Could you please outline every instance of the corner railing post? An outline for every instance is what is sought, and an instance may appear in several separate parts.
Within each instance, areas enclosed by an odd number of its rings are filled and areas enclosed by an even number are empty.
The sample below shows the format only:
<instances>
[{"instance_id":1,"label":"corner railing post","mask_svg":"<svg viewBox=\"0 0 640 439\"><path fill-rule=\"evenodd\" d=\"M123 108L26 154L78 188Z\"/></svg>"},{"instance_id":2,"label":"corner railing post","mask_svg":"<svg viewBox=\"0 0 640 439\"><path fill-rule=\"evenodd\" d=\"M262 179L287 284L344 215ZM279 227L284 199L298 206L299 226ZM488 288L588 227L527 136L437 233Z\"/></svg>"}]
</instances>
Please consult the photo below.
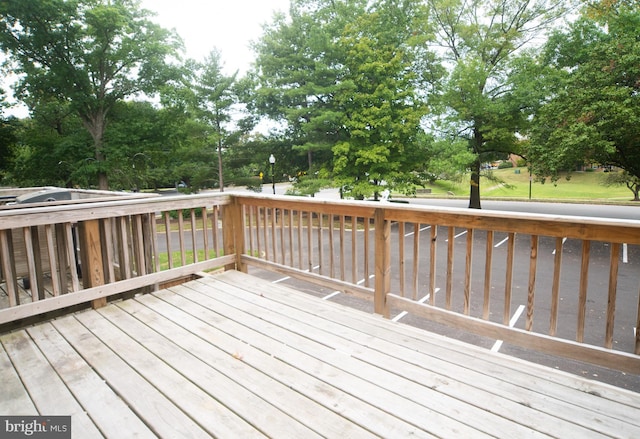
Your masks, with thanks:
<instances>
[{"instance_id":1,"label":"corner railing post","mask_svg":"<svg viewBox=\"0 0 640 439\"><path fill-rule=\"evenodd\" d=\"M82 274L84 288L89 288L99 286L105 284L105 279L102 243L100 229L100 220L79 221L78 227L80 246ZM107 301L106 296L92 301L93 308L98 308L106 305Z\"/></svg>"},{"instance_id":2,"label":"corner railing post","mask_svg":"<svg viewBox=\"0 0 640 439\"><path fill-rule=\"evenodd\" d=\"M375 239L375 275L374 298L374 312L382 315L386 318L389 318L389 310L387 304L387 295L390 291L390 268L391 270L390 258L391 244L390 246L391 232L390 221L385 220L385 213L383 208L377 208L374 215Z\"/></svg>"},{"instance_id":3,"label":"corner railing post","mask_svg":"<svg viewBox=\"0 0 640 439\"><path fill-rule=\"evenodd\" d=\"M244 228L245 222L242 213L243 211L242 206L237 197L231 196L231 203L224 206L222 218L223 239L224 253L226 255L235 254L235 264L230 264L225 266L225 270L230 270L235 269L242 272L247 272L247 268L246 264L242 263L241 257L244 251Z\"/></svg>"}]
</instances>

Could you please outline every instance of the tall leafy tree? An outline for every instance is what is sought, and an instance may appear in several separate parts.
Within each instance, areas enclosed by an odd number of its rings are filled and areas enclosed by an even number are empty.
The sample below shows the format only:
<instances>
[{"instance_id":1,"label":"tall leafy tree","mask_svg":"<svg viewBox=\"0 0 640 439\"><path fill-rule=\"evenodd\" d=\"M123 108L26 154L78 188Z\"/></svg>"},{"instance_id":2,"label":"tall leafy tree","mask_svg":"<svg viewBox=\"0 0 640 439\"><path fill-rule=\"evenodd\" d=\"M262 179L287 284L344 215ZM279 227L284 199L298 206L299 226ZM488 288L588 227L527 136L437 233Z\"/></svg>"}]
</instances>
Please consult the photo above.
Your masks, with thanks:
<instances>
[{"instance_id":1,"label":"tall leafy tree","mask_svg":"<svg viewBox=\"0 0 640 439\"><path fill-rule=\"evenodd\" d=\"M192 76L193 103L197 117L212 129L209 140L215 145L217 151L218 173L218 179L220 191L224 191L223 164L223 148L230 139L233 133L229 125L232 120L233 107L238 101L235 86L237 72L231 75L225 75L223 71L224 66L219 51L214 49L202 63L191 61L189 70Z\"/></svg>"},{"instance_id":2,"label":"tall leafy tree","mask_svg":"<svg viewBox=\"0 0 640 439\"><path fill-rule=\"evenodd\" d=\"M321 163L331 163L331 149L336 142L344 138L345 134L341 126L339 110L335 107L334 96L341 91L343 85L341 80L344 74L344 54L337 43L345 26L365 11L367 0L292 0L288 15L278 13L270 25L266 26L262 38L253 46L257 54L254 76L258 86L254 99L256 110L283 125L296 150L306 154L309 170L314 166L314 158Z\"/></svg>"},{"instance_id":3,"label":"tall leafy tree","mask_svg":"<svg viewBox=\"0 0 640 439\"><path fill-rule=\"evenodd\" d=\"M384 181L392 189L410 190L413 173L426 163L425 149L419 148L418 136L421 131L420 123L427 110L426 105L419 91L421 87L420 75L416 74L417 56L424 41L425 12L420 3L409 0L373 2L367 12L346 26L339 43L345 54L345 71L342 90L335 98L342 115L341 123L348 136L333 147L334 157L334 178L347 195L362 198L372 195L377 196Z\"/></svg>"},{"instance_id":4,"label":"tall leafy tree","mask_svg":"<svg viewBox=\"0 0 640 439\"><path fill-rule=\"evenodd\" d=\"M93 155L97 164L99 188L107 189L108 184L103 145L103 138L110 111L117 102L140 93L152 93L168 80L167 61L181 45L177 36L150 21L150 12L140 8L137 0L3 0L0 4L0 49L9 54L10 66L22 77L17 88L19 97L33 109L44 100L49 101L53 98L68 105L78 115L93 141Z\"/></svg>"},{"instance_id":5,"label":"tall leafy tree","mask_svg":"<svg viewBox=\"0 0 640 439\"><path fill-rule=\"evenodd\" d=\"M435 106L440 110L439 129L443 130L449 138L453 136L466 140L476 159L470 164L471 174L469 208L480 208L480 172L482 162L493 158L495 154L506 155L511 152L519 152L518 133L527 119L523 109L530 104L526 95L516 93L519 85L512 74L518 64L514 64L523 50L533 45L535 38L539 37L566 11L565 0L427 0L432 21L436 27L437 45L450 72L444 84L444 90Z\"/></svg>"},{"instance_id":6,"label":"tall leafy tree","mask_svg":"<svg viewBox=\"0 0 640 439\"><path fill-rule=\"evenodd\" d=\"M545 50L546 60L553 68L544 80L548 90L548 101L535 116L530 151L531 156L536 158L533 168L538 175L557 178L559 172L565 170L571 171L578 165L592 162L621 168L634 195L638 193L634 189L640 176L640 37L638 33L640 26L640 6L633 2L601 2L584 11L583 15L565 32L558 32L550 38Z\"/></svg>"}]
</instances>

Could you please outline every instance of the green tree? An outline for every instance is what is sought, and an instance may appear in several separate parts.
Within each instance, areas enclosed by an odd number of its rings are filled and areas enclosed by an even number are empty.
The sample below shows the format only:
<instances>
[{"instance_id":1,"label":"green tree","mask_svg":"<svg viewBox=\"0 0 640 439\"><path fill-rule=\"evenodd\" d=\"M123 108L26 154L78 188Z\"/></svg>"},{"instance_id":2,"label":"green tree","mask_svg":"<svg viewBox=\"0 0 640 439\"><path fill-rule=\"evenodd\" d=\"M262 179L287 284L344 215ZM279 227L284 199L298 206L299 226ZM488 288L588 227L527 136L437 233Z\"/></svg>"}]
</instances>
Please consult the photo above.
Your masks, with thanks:
<instances>
[{"instance_id":1,"label":"green tree","mask_svg":"<svg viewBox=\"0 0 640 439\"><path fill-rule=\"evenodd\" d=\"M0 88L0 182L1 182L9 169L11 154L17 140L16 136L17 124L18 122L16 118L12 117L5 117L4 112L4 108L8 106L5 100L6 97L4 91Z\"/></svg>"},{"instance_id":2,"label":"green tree","mask_svg":"<svg viewBox=\"0 0 640 439\"><path fill-rule=\"evenodd\" d=\"M389 188L409 192L414 186L413 172L423 167L426 162L425 150L420 148L418 136L421 131L420 122L428 110L419 92L420 76L416 74L416 54L420 53L419 47L425 40L424 32L425 18L424 11L418 2L398 0L374 2L368 11L346 26L339 43L345 54L345 72L341 91L335 98L341 111L341 123L348 136L333 147L334 159L334 179L343 189L343 193L359 199L373 195L377 198L382 183L386 183Z\"/></svg>"},{"instance_id":3,"label":"green tree","mask_svg":"<svg viewBox=\"0 0 640 439\"><path fill-rule=\"evenodd\" d=\"M640 27L640 7L632 2L616 2L598 6L598 10L586 9L579 20L575 22L567 32L558 32L550 38L545 51L546 59L554 68L546 79L549 100L536 114L531 139L530 156L535 157L534 170L536 174L556 179L560 171L570 171L585 163L594 163L621 168L630 181L640 178L640 42L637 32Z\"/></svg>"},{"instance_id":4,"label":"green tree","mask_svg":"<svg viewBox=\"0 0 640 439\"><path fill-rule=\"evenodd\" d=\"M153 94L160 85L166 83L173 71L167 68L166 62L181 45L177 36L150 21L150 13L139 8L139 3L134 0L6 0L0 2L0 48L8 54L11 65L21 77L16 93L32 110L43 102L53 99L68 105L80 119L93 140L93 154L98 172L98 186L106 190L108 185L103 139L110 111L117 102L140 93Z\"/></svg>"},{"instance_id":5,"label":"green tree","mask_svg":"<svg viewBox=\"0 0 640 439\"><path fill-rule=\"evenodd\" d=\"M292 0L288 16L283 14L275 15L272 25L266 26L262 37L254 46L257 55L255 71L252 75L257 84L257 90L252 98L257 111L282 125L295 150L306 154L308 169L331 162L331 149L335 143L346 138L341 125L341 115L333 100L343 87L342 80L344 73L345 54L337 43L346 25L365 12L366 0L335 1L331 0Z\"/></svg>"},{"instance_id":6,"label":"green tree","mask_svg":"<svg viewBox=\"0 0 640 439\"><path fill-rule=\"evenodd\" d=\"M218 179L220 192L224 191L223 164L223 149L232 138L233 133L229 125L232 120L233 107L238 101L235 86L237 72L229 76L225 75L223 71L224 64L221 59L219 51L214 49L202 63L192 61L188 62L188 69L191 73L191 79L193 95L193 103L197 117L213 130L209 138L216 146L218 167Z\"/></svg>"},{"instance_id":7,"label":"green tree","mask_svg":"<svg viewBox=\"0 0 640 439\"><path fill-rule=\"evenodd\" d=\"M438 109L439 117L433 124L445 133L447 138L460 138L468 142L468 149L476 156L471 166L470 197L469 208L480 208L480 172L482 162L513 152L519 152L518 132L525 130L527 119L526 109L531 105L531 97L517 91L522 84L522 60L519 56L529 47L533 46L533 41L565 12L565 1L529 0L427 0L432 21L436 29L437 39L436 44L440 49L445 64L450 72L444 84L444 89L437 102L432 100L432 105Z\"/></svg>"}]
</instances>

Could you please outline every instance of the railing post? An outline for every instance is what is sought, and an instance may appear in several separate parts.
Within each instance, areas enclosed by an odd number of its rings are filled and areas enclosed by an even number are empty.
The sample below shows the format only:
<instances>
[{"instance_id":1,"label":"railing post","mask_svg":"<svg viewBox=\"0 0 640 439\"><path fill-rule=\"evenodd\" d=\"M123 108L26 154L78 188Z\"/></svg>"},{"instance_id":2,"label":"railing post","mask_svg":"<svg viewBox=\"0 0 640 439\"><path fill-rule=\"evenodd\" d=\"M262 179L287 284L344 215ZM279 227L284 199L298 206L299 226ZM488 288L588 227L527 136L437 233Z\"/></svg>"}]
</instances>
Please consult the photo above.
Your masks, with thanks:
<instances>
[{"instance_id":1,"label":"railing post","mask_svg":"<svg viewBox=\"0 0 640 439\"><path fill-rule=\"evenodd\" d=\"M235 269L242 272L247 272L247 265L241 262L241 257L244 252L244 231L245 223L242 212L243 212L242 206L237 197L233 196L230 204L224 206L222 218L223 240L224 255L235 254L235 264L230 264L224 267L226 271Z\"/></svg>"},{"instance_id":2,"label":"railing post","mask_svg":"<svg viewBox=\"0 0 640 439\"><path fill-rule=\"evenodd\" d=\"M99 286L105 284L105 278L101 235L100 230L100 220L79 221L78 227L80 246L82 274L84 288L89 288ZM107 305L107 299L105 297L91 301L93 308L97 308Z\"/></svg>"},{"instance_id":3,"label":"railing post","mask_svg":"<svg viewBox=\"0 0 640 439\"><path fill-rule=\"evenodd\" d=\"M390 291L390 272L391 266L390 262L391 240L391 229L390 222L385 219L384 208L376 208L374 216L375 238L375 275L374 298L374 312L382 315L386 318L389 318L389 310L387 304L387 295Z\"/></svg>"}]
</instances>

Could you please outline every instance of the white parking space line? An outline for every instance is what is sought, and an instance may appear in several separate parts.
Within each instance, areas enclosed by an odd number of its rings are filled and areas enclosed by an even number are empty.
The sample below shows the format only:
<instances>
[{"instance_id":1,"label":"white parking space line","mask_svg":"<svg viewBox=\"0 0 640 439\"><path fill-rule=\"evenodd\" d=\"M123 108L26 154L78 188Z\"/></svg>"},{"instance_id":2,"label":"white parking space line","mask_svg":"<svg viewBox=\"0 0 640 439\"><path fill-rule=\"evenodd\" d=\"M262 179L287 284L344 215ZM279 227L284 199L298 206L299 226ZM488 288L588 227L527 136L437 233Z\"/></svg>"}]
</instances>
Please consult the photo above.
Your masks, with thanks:
<instances>
[{"instance_id":1,"label":"white parking space line","mask_svg":"<svg viewBox=\"0 0 640 439\"><path fill-rule=\"evenodd\" d=\"M408 314L408 312L404 311L400 312L395 318L392 319L393 322L397 322ZM428 294L421 299L416 303L423 303L430 298L430 294ZM434 294L438 292L441 288L436 288Z\"/></svg>"},{"instance_id":2,"label":"white parking space line","mask_svg":"<svg viewBox=\"0 0 640 439\"><path fill-rule=\"evenodd\" d=\"M430 226L425 226L427 227L420 228L419 231L421 232L427 230L428 230L432 227ZM404 235L404 237L407 237L412 235L416 232L409 232Z\"/></svg>"},{"instance_id":3,"label":"white parking space line","mask_svg":"<svg viewBox=\"0 0 640 439\"><path fill-rule=\"evenodd\" d=\"M522 314L525 308L525 306L524 305L520 305L517 309L516 311L509 322L509 327L512 328L514 327L517 321ZM498 352L502 346L503 342L502 340L497 340L491 349L492 352Z\"/></svg>"},{"instance_id":4,"label":"white parking space line","mask_svg":"<svg viewBox=\"0 0 640 439\"><path fill-rule=\"evenodd\" d=\"M628 263L628 248L627 243L623 243L623 263Z\"/></svg>"},{"instance_id":5,"label":"white parking space line","mask_svg":"<svg viewBox=\"0 0 640 439\"><path fill-rule=\"evenodd\" d=\"M563 246L566 241L567 239L565 236L562 241ZM554 249L552 252L553 256L554 255L556 254L556 250Z\"/></svg>"},{"instance_id":6,"label":"white parking space line","mask_svg":"<svg viewBox=\"0 0 640 439\"><path fill-rule=\"evenodd\" d=\"M454 239L464 235L468 233L468 231L466 230L454 236ZM448 238L447 240L444 241L447 242L448 242Z\"/></svg>"},{"instance_id":7,"label":"white parking space line","mask_svg":"<svg viewBox=\"0 0 640 439\"><path fill-rule=\"evenodd\" d=\"M494 244L494 248L497 248L508 241L509 239L509 237L504 238L502 241L501 241L495 245Z\"/></svg>"}]
</instances>

